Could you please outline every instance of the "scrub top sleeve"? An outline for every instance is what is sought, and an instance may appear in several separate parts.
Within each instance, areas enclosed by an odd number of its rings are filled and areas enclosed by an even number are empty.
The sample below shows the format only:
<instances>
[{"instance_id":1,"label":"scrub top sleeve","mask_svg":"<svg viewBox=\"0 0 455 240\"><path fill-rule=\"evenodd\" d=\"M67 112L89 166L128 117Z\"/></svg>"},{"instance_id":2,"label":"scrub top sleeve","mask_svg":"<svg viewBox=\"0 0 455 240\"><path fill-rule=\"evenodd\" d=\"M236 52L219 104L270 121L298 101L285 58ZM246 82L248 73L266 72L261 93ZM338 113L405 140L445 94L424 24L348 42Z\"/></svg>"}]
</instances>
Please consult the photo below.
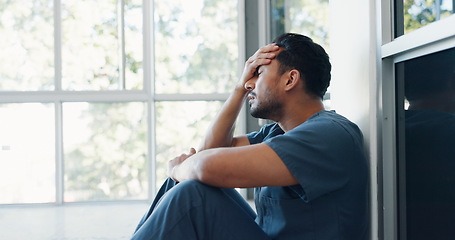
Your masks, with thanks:
<instances>
[{"instance_id":1,"label":"scrub top sleeve","mask_svg":"<svg viewBox=\"0 0 455 240\"><path fill-rule=\"evenodd\" d=\"M341 188L349 181L349 170L352 166L352 149L356 147L351 135L335 123L328 122L318 123L307 125L303 124L281 136L277 136L264 142L273 149L285 164L289 170L296 178L304 191L300 196L303 200L308 201Z\"/></svg>"},{"instance_id":2,"label":"scrub top sleeve","mask_svg":"<svg viewBox=\"0 0 455 240\"><path fill-rule=\"evenodd\" d=\"M254 132L247 134L248 139L251 145L252 144L262 143L264 138L263 134L260 132Z\"/></svg>"},{"instance_id":3,"label":"scrub top sleeve","mask_svg":"<svg viewBox=\"0 0 455 240\"><path fill-rule=\"evenodd\" d=\"M250 144L255 144L264 142L266 140L276 136L279 135L283 134L284 132L279 126L277 123L273 123L264 126L258 131L260 132L254 132L247 134Z\"/></svg>"}]
</instances>

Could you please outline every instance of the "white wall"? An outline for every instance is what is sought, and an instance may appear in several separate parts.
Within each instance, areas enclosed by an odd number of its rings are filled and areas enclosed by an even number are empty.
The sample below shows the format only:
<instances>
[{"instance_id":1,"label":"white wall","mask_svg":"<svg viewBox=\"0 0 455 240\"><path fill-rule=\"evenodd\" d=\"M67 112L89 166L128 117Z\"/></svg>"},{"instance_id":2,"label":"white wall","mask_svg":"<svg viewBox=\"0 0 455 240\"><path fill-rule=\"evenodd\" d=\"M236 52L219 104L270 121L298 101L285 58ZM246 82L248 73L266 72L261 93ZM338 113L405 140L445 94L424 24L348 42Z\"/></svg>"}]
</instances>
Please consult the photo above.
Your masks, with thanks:
<instances>
[{"instance_id":1,"label":"white wall","mask_svg":"<svg viewBox=\"0 0 455 240\"><path fill-rule=\"evenodd\" d=\"M378 35L376 25L376 4L374 0L345 0L341 1L333 0L330 3L330 43L331 61L333 66L331 88L331 105L333 109L359 125L365 137L366 151L369 157L371 175L370 179L371 231L371 239L378 239L378 214L377 210L378 204L377 172L378 146L378 110L379 106L378 95L378 49Z\"/></svg>"}]
</instances>

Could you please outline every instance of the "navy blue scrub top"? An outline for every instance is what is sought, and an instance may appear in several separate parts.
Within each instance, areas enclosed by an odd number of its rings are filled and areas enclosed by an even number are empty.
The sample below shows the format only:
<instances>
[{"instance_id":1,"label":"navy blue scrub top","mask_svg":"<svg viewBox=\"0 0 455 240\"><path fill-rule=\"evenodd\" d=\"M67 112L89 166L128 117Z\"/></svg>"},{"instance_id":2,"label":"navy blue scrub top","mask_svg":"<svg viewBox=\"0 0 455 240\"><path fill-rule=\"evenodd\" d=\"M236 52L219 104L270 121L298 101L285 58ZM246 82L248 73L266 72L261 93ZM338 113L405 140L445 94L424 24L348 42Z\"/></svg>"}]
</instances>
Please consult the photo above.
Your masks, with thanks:
<instances>
[{"instance_id":1,"label":"navy blue scrub top","mask_svg":"<svg viewBox=\"0 0 455 240\"><path fill-rule=\"evenodd\" d=\"M256 208L258 215L255 222L273 239L313 239L317 240L332 239L342 239L351 240L368 238L368 173L367 162L364 150L362 133L356 125L333 111L324 111L315 114L302 124L286 133L275 123L264 126L260 131L248 134L250 144L265 143L274 150L298 181L298 185L282 187L264 187L256 188L255 197Z\"/></svg>"}]
</instances>

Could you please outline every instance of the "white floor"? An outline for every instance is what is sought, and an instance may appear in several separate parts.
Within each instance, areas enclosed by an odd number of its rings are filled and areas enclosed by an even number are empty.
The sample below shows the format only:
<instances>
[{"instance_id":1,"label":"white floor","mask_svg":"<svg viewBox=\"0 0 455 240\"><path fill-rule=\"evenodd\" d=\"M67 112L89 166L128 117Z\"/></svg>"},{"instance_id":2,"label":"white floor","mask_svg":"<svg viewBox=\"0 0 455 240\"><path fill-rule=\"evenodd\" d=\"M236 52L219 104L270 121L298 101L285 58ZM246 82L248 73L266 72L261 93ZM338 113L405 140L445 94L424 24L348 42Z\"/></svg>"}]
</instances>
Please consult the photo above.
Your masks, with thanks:
<instances>
[{"instance_id":1,"label":"white floor","mask_svg":"<svg viewBox=\"0 0 455 240\"><path fill-rule=\"evenodd\" d=\"M110 203L80 204L57 206L0 206L0 240L83 240L87 239L106 240L129 239L142 216L148 209L149 203Z\"/></svg>"}]
</instances>

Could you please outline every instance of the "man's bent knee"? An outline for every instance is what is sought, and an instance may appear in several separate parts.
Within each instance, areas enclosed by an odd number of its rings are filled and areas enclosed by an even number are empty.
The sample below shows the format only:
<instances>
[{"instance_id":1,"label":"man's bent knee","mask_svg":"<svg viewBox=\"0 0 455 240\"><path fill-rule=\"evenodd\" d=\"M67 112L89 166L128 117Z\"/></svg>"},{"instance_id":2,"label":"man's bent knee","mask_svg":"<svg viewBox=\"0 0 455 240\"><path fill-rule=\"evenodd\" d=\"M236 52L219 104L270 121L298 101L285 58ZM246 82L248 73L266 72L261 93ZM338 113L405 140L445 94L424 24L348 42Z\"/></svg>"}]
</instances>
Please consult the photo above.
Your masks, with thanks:
<instances>
[{"instance_id":1,"label":"man's bent knee","mask_svg":"<svg viewBox=\"0 0 455 240\"><path fill-rule=\"evenodd\" d=\"M196 180L188 180L181 182L174 187L176 192L177 191L180 193L184 193L195 194L204 195L204 192L207 191L213 191L218 188L210 186L209 186Z\"/></svg>"}]
</instances>

